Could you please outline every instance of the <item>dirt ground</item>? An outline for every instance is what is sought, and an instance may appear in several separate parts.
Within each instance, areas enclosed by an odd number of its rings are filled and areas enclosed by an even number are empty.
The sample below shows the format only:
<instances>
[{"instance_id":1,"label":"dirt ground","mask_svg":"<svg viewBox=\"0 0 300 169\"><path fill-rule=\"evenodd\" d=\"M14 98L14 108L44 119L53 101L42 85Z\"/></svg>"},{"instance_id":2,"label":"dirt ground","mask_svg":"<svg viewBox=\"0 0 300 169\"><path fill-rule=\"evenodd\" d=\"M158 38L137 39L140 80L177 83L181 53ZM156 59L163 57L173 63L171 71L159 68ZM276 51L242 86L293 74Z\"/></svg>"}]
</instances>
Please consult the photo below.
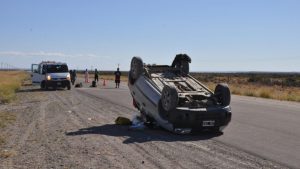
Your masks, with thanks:
<instances>
[{"instance_id":1,"label":"dirt ground","mask_svg":"<svg viewBox=\"0 0 300 169\"><path fill-rule=\"evenodd\" d=\"M49 91L40 91L38 87L26 86L17 95L18 99L17 102L0 106L0 111L6 111L14 113L17 118L15 123L5 128L7 143L0 148L1 152L9 155L0 157L0 168L4 169L29 168L60 168L64 169L75 168L81 169L86 168L138 168L185 168L189 169L196 168L285 168L277 164L228 146L212 139L215 135L206 133L194 135L176 135L160 129L146 129L143 131L134 131L128 130L128 126L119 126L114 124L114 120L119 116L131 118L135 110L119 105L117 105L105 100L91 96L80 89Z\"/></svg>"}]
</instances>

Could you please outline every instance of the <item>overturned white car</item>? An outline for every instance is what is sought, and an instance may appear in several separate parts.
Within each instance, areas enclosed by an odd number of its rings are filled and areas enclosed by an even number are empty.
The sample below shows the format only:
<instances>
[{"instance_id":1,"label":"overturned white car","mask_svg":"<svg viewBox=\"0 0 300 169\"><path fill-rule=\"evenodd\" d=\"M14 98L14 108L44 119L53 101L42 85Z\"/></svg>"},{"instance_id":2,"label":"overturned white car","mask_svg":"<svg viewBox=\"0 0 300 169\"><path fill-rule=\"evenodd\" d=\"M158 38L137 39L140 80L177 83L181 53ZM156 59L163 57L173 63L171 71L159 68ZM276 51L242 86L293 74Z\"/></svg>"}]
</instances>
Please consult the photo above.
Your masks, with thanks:
<instances>
[{"instance_id":1,"label":"overturned white car","mask_svg":"<svg viewBox=\"0 0 300 169\"><path fill-rule=\"evenodd\" d=\"M133 57L131 63L131 68L128 76L129 80L128 84L133 100L134 105L140 112L146 124L152 124L154 123L166 129L175 133L189 133L192 131L202 131L204 130L219 131L223 130L227 126L231 120L231 113L230 100L231 98L230 91L227 84L218 84L213 92L190 75L189 74L189 63L191 63L191 58L185 54L177 54L171 66L167 65L145 65L140 57Z\"/></svg>"}]
</instances>

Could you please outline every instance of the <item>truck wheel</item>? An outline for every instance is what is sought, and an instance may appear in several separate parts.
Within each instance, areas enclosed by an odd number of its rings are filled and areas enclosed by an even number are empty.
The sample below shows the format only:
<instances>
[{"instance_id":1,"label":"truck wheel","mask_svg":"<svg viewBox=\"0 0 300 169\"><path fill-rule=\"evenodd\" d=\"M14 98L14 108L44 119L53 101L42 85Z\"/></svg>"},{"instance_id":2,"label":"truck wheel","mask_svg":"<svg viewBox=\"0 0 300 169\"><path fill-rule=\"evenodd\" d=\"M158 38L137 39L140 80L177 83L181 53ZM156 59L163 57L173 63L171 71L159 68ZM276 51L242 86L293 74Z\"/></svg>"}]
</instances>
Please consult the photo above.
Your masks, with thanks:
<instances>
[{"instance_id":1,"label":"truck wheel","mask_svg":"<svg viewBox=\"0 0 300 169\"><path fill-rule=\"evenodd\" d=\"M230 103L231 99L231 95L228 85L224 83L221 83L216 86L214 94L217 99L217 102L221 104L223 106L228 106Z\"/></svg>"},{"instance_id":2,"label":"truck wheel","mask_svg":"<svg viewBox=\"0 0 300 169\"><path fill-rule=\"evenodd\" d=\"M134 81L139 78L140 74L141 75L143 71L143 62L141 58L139 57L133 57L131 61L131 68L129 73L130 73L129 79L130 78L132 79L129 81Z\"/></svg>"},{"instance_id":3,"label":"truck wheel","mask_svg":"<svg viewBox=\"0 0 300 169\"><path fill-rule=\"evenodd\" d=\"M178 93L175 87L166 85L163 89L162 92L161 100L163 109L168 112L168 111L172 111L173 110L177 107L178 101Z\"/></svg>"}]
</instances>

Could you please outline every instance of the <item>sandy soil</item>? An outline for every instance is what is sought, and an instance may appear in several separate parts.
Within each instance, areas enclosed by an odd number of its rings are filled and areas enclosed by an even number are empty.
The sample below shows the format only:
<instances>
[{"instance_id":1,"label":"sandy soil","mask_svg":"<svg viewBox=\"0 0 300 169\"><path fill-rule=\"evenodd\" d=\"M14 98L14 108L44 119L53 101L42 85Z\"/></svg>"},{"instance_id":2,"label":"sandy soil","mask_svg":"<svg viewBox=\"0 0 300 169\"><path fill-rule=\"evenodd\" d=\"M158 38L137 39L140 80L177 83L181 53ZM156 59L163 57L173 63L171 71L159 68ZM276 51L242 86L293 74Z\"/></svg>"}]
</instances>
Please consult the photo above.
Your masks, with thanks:
<instances>
[{"instance_id":1,"label":"sandy soil","mask_svg":"<svg viewBox=\"0 0 300 169\"><path fill-rule=\"evenodd\" d=\"M138 168L185 168L189 169L196 168L286 168L275 163L263 159L223 144L211 139L217 136L212 134L184 135L175 135L161 129L146 129L143 131L134 131L128 130L128 126L119 126L114 124L114 121L118 116L131 117L134 110L123 106L114 104L106 100L94 97L74 88L70 91L65 90L49 91L42 91L35 87L29 86L22 89L18 94L18 101L8 105L1 105L0 110L10 111L16 114L17 120L14 125L9 126L4 130L7 135L7 142L0 150L11 153L10 157L4 158L0 158L0 168L66 168Z\"/></svg>"}]
</instances>

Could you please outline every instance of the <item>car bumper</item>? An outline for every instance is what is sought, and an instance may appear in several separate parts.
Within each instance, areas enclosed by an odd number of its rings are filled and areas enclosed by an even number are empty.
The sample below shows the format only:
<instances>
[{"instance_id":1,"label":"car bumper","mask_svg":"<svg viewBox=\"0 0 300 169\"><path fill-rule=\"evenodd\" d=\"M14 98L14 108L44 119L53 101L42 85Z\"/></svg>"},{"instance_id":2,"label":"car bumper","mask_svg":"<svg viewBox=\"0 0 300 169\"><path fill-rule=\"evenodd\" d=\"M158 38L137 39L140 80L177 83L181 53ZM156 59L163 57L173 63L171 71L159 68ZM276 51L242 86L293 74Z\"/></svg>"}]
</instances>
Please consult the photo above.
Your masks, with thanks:
<instances>
[{"instance_id":1,"label":"car bumper","mask_svg":"<svg viewBox=\"0 0 300 169\"><path fill-rule=\"evenodd\" d=\"M70 86L70 81L68 80L59 80L61 81L49 80L51 81L46 81L46 86L49 87L60 87L64 88L68 86Z\"/></svg>"},{"instance_id":2,"label":"car bumper","mask_svg":"<svg viewBox=\"0 0 300 169\"><path fill-rule=\"evenodd\" d=\"M194 109L190 109L178 108L169 114L168 121L173 124L174 129L179 128L189 128L193 130L194 131L203 130L207 130L223 128L228 125L231 120L232 115L230 106L226 106L228 107L218 108L214 108Z\"/></svg>"}]
</instances>

